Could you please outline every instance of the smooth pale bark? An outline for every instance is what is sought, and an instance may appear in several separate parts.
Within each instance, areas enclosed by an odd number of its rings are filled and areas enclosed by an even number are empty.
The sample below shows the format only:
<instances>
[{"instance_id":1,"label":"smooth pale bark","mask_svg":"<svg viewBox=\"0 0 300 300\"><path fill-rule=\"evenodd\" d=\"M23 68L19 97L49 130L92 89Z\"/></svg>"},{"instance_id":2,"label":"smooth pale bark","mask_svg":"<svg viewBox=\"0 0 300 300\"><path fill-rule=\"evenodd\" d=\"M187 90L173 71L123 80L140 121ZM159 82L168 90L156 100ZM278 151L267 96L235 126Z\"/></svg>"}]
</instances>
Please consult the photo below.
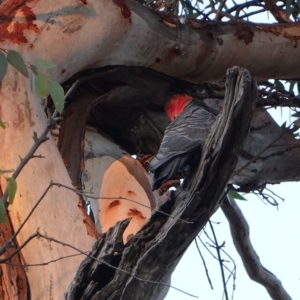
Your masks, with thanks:
<instances>
[{"instance_id":1,"label":"smooth pale bark","mask_svg":"<svg viewBox=\"0 0 300 300\"><path fill-rule=\"evenodd\" d=\"M155 203L155 199L151 190L150 182L146 172L139 162L123 151L120 147L94 132L87 131L85 135L85 165L82 180L85 194L84 198L90 201L97 230L102 233L106 232L120 220L131 218L129 225L124 232L123 239L125 244L137 232L150 217L151 213L151 207Z\"/></svg>"},{"instance_id":2,"label":"smooth pale bark","mask_svg":"<svg viewBox=\"0 0 300 300\"><path fill-rule=\"evenodd\" d=\"M53 72L54 77L62 82L77 72L90 67L100 67L110 65L131 65L148 67L175 77L197 82L224 79L226 70L234 65L246 67L252 75L261 78L294 78L300 76L300 64L299 59L300 49L297 45L300 34L299 23L269 25L257 24L249 24L245 22L231 23L204 22L192 20L180 21L175 17L165 17L153 13L145 7L131 0L124 1L88 1L86 5L79 1L70 0L66 1L41 1L27 4L36 19L33 23L34 29L24 30L21 37L15 33L14 44L11 38L6 39L7 44L0 46L4 48L16 48L23 53L30 62L37 58L41 58L56 63L58 67ZM24 3L17 10L18 18L14 20L22 23ZM13 36L16 25L12 22L9 28Z\"/></svg>"},{"instance_id":3,"label":"smooth pale bark","mask_svg":"<svg viewBox=\"0 0 300 300\"><path fill-rule=\"evenodd\" d=\"M39 135L46 128L47 120L39 102L31 92L28 80L16 71L10 70L5 78L1 92L1 119L6 123L6 130L1 129L0 139L1 149L1 169L14 169L20 164L20 157L24 157L32 145L34 131ZM78 199L75 193L58 187L53 187L39 205L18 236L18 243L22 244L28 237L38 231L43 234L71 244L85 251L90 249L94 241L87 233L83 221L83 217L77 207ZM18 187L15 201L9 210L15 231L19 227L34 205L52 180L72 187L70 179L56 146L51 138L38 149L36 155L41 155L45 158L34 158L29 161L17 179ZM32 299L60 299L78 266L83 256L75 256L64 260L59 260L55 263L50 263L42 267L41 271L35 267L28 267L28 281L35 284L30 285ZM40 239L32 239L22 251L25 264L43 263L65 256L79 253L66 247ZM2 189L6 184L2 175L1 180Z\"/></svg>"}]
</instances>

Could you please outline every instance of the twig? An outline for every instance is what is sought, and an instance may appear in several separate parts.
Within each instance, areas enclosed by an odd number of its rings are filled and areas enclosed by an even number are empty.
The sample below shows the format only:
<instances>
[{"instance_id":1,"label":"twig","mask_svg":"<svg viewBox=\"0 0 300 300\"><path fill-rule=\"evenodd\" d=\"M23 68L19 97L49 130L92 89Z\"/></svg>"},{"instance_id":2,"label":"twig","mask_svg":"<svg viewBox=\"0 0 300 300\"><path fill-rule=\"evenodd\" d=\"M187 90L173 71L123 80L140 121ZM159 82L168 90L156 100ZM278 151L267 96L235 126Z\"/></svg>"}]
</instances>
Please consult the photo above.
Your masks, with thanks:
<instances>
[{"instance_id":1,"label":"twig","mask_svg":"<svg viewBox=\"0 0 300 300\"><path fill-rule=\"evenodd\" d=\"M36 233L30 236L19 248L20 251L28 242L34 238L42 238L47 240L51 242L54 242L63 246L68 247L94 260L104 264L109 267L115 270L117 270L126 274L129 275L137 280L145 282L150 283L161 285L174 289L189 296L196 298L198 298L198 297L168 284L163 283L149 280L146 280L136 276L131 273L114 266L110 264L105 261L91 255L68 243L60 241L52 237L49 237L38 232L36 232ZM0 263L3 263L10 259L12 256L16 254L17 250L10 255L4 259L0 259Z\"/></svg>"},{"instance_id":2,"label":"twig","mask_svg":"<svg viewBox=\"0 0 300 300\"><path fill-rule=\"evenodd\" d=\"M69 187L65 185L51 181L41 196L33 207L30 211L27 216L24 220L19 227L11 237L0 249L0 256L5 253L7 249L11 248L14 243L14 240L31 216L37 207L45 197L49 190L52 186L63 187L74 192L78 194L83 195L84 193L77 190L72 187ZM150 207L136 201L123 197L115 197L113 198L109 197L105 198L105 197L102 199L114 199L119 198L117 199L127 200L141 205L150 208ZM21 250L27 243L31 238L29 240L25 242L26 244L19 247L8 257L4 259L6 260L9 259ZM158 210L157 211L159 212L173 218L189 224L193 224L193 222L188 222L182 219L173 217L170 215L162 211ZM95 199L99 199L99 197L87 196L88 197ZM0 261L0 263L5 261Z\"/></svg>"},{"instance_id":3,"label":"twig","mask_svg":"<svg viewBox=\"0 0 300 300\"><path fill-rule=\"evenodd\" d=\"M72 187L67 186L63 184L53 182L52 185L56 185L56 186L65 188L72 191L77 194L81 196L84 196L89 199L99 200L97 199L109 200L113 200L117 199L124 200L138 204L144 207L152 209L151 208L151 207L140 202L132 199L121 196L113 197L103 197L91 196L86 192L78 190ZM174 217L171 215L155 208L154 211L158 211L158 212L176 220L179 220L187 224L193 224L193 222L189 222L183 219Z\"/></svg>"},{"instance_id":4,"label":"twig","mask_svg":"<svg viewBox=\"0 0 300 300\"><path fill-rule=\"evenodd\" d=\"M224 271L223 265L223 261L221 257L220 249L224 246L224 243L221 245L218 244L217 238L215 234L213 226L210 220L208 222L210 226L214 238L215 246L217 252L219 264L220 266L222 279L224 292L226 300L229 300L228 295L226 283Z\"/></svg>"},{"instance_id":5,"label":"twig","mask_svg":"<svg viewBox=\"0 0 300 300\"><path fill-rule=\"evenodd\" d=\"M220 250L227 255L230 259L233 262L234 266L233 270L230 270L224 263L223 265L223 266L229 273L233 276L234 280L233 286L235 286L235 279L236 275L235 274L236 266L234 261L227 252L223 249ZM197 236L200 241L205 248L211 255L213 258L219 261L218 257L216 257L212 251L208 248L202 240L199 235ZM207 238L213 242L212 240L205 231L204 231ZM215 246L211 245L208 243L209 246L215 248ZM222 261L224 262L224 260Z\"/></svg>"},{"instance_id":6,"label":"twig","mask_svg":"<svg viewBox=\"0 0 300 300\"><path fill-rule=\"evenodd\" d=\"M176 290L189 296L196 298L198 298L198 297L182 290L173 286L164 283L148 280L143 279L136 276L131 273L114 266L110 264L105 261L91 255L83 251L76 247L64 242L58 240L52 237L49 237L42 234L38 232L36 232L36 233L28 237L25 242L7 257L3 259L0 259L0 263L5 263L9 260L17 253L23 248L34 238L42 238L47 240L70 248L94 260L102 263L109 267L129 275L138 280L146 282L165 286ZM44 265L48 263L41 263L37 265L39 266ZM35 266L34 264L30 265L29 264L25 266ZM63 258L58 258L60 259L54 260L55 261L56 261ZM70 255L70 257L72 256L76 256L74 255Z\"/></svg>"},{"instance_id":7,"label":"twig","mask_svg":"<svg viewBox=\"0 0 300 300\"><path fill-rule=\"evenodd\" d=\"M228 283L231 276L233 277L233 282L232 297L231 297L233 300L233 295L235 290L235 286L236 272L236 266L235 262L231 256L223 249L221 249L224 254L228 256L229 260L230 259L234 266L232 270L230 272L228 269L227 267L228 272L229 271L229 276L228 277L226 281L226 285Z\"/></svg>"},{"instance_id":8,"label":"twig","mask_svg":"<svg viewBox=\"0 0 300 300\"><path fill-rule=\"evenodd\" d=\"M11 237L0 249L0 256L5 252L6 252L8 248L12 247L13 243L14 240L21 230L35 210L45 196L49 190L54 184L51 182L45 190L42 195L30 211L27 216L24 220L19 227ZM14 253L13 251L13 255L12 256L16 253L22 249L19 246ZM1 264L1 259L0 262Z\"/></svg>"},{"instance_id":9,"label":"twig","mask_svg":"<svg viewBox=\"0 0 300 300\"><path fill-rule=\"evenodd\" d=\"M38 138L36 132L34 132L33 139L34 139L34 143L24 158L22 158L20 163L16 169L11 177L15 179L16 179L22 170L29 161L30 159L34 157L34 154L41 144L48 140L50 138L47 135L52 127L57 121L59 119L53 118L55 119L51 119L47 125L47 126L40 136ZM8 193L8 186L7 186L4 193L1 201L2 201L7 205L8 205L7 201Z\"/></svg>"},{"instance_id":10,"label":"twig","mask_svg":"<svg viewBox=\"0 0 300 300\"><path fill-rule=\"evenodd\" d=\"M223 9L225 5L227 0L222 0L222 2L220 3L218 8L215 14L215 18L214 19L215 21L219 21L221 20L220 15L222 11L222 9Z\"/></svg>"},{"instance_id":11,"label":"twig","mask_svg":"<svg viewBox=\"0 0 300 300\"><path fill-rule=\"evenodd\" d=\"M56 259L51 260L46 262L41 263L29 264L23 263L25 264L17 264L6 261L5 260L5 264L14 266L19 267L24 267L22 268L30 267L34 267L48 265L52 263L57 262L57 261L69 258L81 255L81 253L77 254L75 254L63 256ZM85 252L88 253L88 252L89 251Z\"/></svg>"},{"instance_id":12,"label":"twig","mask_svg":"<svg viewBox=\"0 0 300 300\"><path fill-rule=\"evenodd\" d=\"M253 12L250 12L246 14L246 13L243 15L239 17L238 18L238 19L242 19L247 18L251 16L256 15L260 13L265 12L265 9L261 9Z\"/></svg>"},{"instance_id":13,"label":"twig","mask_svg":"<svg viewBox=\"0 0 300 300\"><path fill-rule=\"evenodd\" d=\"M264 188L267 190L282 201L284 202L285 199L281 197L277 194L268 188L266 187Z\"/></svg>"},{"instance_id":14,"label":"twig","mask_svg":"<svg viewBox=\"0 0 300 300\"><path fill-rule=\"evenodd\" d=\"M263 193L263 189L259 189L256 193L256 191L252 191L253 194L256 195L264 204L264 200L265 201L270 204L270 205L275 206L278 208L279 204L278 203L274 197L265 193ZM272 203L269 199L270 196L273 200L273 201Z\"/></svg>"},{"instance_id":15,"label":"twig","mask_svg":"<svg viewBox=\"0 0 300 300\"><path fill-rule=\"evenodd\" d=\"M21 243L23 244L21 245L14 251L8 256L3 259L0 259L0 264L5 262L9 260L22 249L34 238L38 236L38 234L36 233L28 237L25 241L25 242ZM3 249L4 247L7 243L2 247Z\"/></svg>"},{"instance_id":16,"label":"twig","mask_svg":"<svg viewBox=\"0 0 300 300\"><path fill-rule=\"evenodd\" d=\"M204 268L205 268L206 276L210 285L210 286L213 291L213 287L209 274L208 269L205 262L204 258L200 250L199 246L197 242L197 239L195 239L195 243L199 254L201 258Z\"/></svg>"},{"instance_id":17,"label":"twig","mask_svg":"<svg viewBox=\"0 0 300 300\"><path fill-rule=\"evenodd\" d=\"M162 285L167 287L172 288L191 297L198 298L198 297L168 284L163 283L154 281L148 280L143 279L136 276L131 273L114 266L110 264L105 261L91 255L84 251L83 251L76 247L64 242L58 240L52 237L49 237L38 232L36 232L27 238L25 242L8 256L3 259L0 259L0 264L3 263L12 264L7 261L9 260L29 243L32 239L37 238L43 238L51 242L54 242L63 246L65 246L75 250L76 251L92 259L102 263L109 267L129 275L138 280L144 282ZM37 264L33 264L19 265L23 267L26 266L41 266L66 258L78 255L79 254L75 254L56 259L49 262L41 263Z\"/></svg>"}]
</instances>

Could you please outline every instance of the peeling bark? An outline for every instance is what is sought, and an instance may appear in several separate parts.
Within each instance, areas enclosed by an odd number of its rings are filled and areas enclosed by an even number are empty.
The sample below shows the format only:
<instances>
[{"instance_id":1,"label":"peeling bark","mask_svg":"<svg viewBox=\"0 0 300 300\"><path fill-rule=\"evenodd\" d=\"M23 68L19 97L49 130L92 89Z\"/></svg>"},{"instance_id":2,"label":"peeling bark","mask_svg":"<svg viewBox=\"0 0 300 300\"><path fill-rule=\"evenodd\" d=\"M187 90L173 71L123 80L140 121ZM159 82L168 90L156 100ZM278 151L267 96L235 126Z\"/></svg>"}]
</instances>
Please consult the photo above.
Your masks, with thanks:
<instances>
[{"instance_id":1,"label":"peeling bark","mask_svg":"<svg viewBox=\"0 0 300 300\"><path fill-rule=\"evenodd\" d=\"M0 299L21 300L30 298L30 292L26 274L25 270L22 266L23 258L22 260L22 255L23 254L19 253L11 258L7 264L2 264L0 268ZM14 232L9 218L7 218L5 222L0 224L0 245L4 245L7 240L12 236ZM2 259L9 256L13 252L17 249L18 245L13 245L5 254L1 256L1 260ZM2 195L2 191L0 194Z\"/></svg>"}]
</instances>

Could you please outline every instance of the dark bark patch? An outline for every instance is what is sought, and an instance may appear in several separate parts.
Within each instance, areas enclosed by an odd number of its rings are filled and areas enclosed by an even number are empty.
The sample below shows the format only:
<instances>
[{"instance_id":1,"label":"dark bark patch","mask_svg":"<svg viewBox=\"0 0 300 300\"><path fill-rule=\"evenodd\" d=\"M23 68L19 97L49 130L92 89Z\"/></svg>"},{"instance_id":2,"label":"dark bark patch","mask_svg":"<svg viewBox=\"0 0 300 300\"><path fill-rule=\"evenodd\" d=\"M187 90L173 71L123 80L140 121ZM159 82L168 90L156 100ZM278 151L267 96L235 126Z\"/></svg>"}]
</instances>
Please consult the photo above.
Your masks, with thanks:
<instances>
[{"instance_id":1,"label":"dark bark patch","mask_svg":"<svg viewBox=\"0 0 300 300\"><path fill-rule=\"evenodd\" d=\"M111 202L108 207L109 209L114 207L120 205L120 201L119 200L115 200Z\"/></svg>"},{"instance_id":2,"label":"dark bark patch","mask_svg":"<svg viewBox=\"0 0 300 300\"><path fill-rule=\"evenodd\" d=\"M134 192L129 190L128 192L127 192L129 196L135 196L137 194Z\"/></svg>"},{"instance_id":3,"label":"dark bark patch","mask_svg":"<svg viewBox=\"0 0 300 300\"><path fill-rule=\"evenodd\" d=\"M19 0L17 1L9 1L1 7L0 20L1 18L0 25L0 40L1 42L5 41L9 41L18 44L27 43L28 41L24 35L24 31L29 30L33 31L38 34L40 33L40 29L32 22L36 20L36 17L31 8L27 6L26 2L32 2L30 1ZM19 15L21 11L24 17L20 18L15 16L18 11ZM16 20L13 19L16 18Z\"/></svg>"},{"instance_id":4,"label":"dark bark patch","mask_svg":"<svg viewBox=\"0 0 300 300\"><path fill-rule=\"evenodd\" d=\"M17 111L15 120L13 122L13 128L16 130L21 130L24 126L24 117L22 109L18 103L16 106L16 109Z\"/></svg>"},{"instance_id":5,"label":"dark bark patch","mask_svg":"<svg viewBox=\"0 0 300 300\"><path fill-rule=\"evenodd\" d=\"M239 40L244 40L244 41L246 45L252 42L253 41L254 33L250 28L248 25L244 24L238 23L237 28L237 30L235 34Z\"/></svg>"},{"instance_id":6,"label":"dark bark patch","mask_svg":"<svg viewBox=\"0 0 300 300\"><path fill-rule=\"evenodd\" d=\"M136 209L129 209L129 211L127 215L130 217L133 217L134 216L140 219L144 219L143 220L147 218L138 210Z\"/></svg>"},{"instance_id":7,"label":"dark bark patch","mask_svg":"<svg viewBox=\"0 0 300 300\"><path fill-rule=\"evenodd\" d=\"M124 18L129 20L129 23L131 23L131 12L127 5L126 6L125 0L115 0L114 2L120 7L121 11L122 14Z\"/></svg>"},{"instance_id":8,"label":"dark bark patch","mask_svg":"<svg viewBox=\"0 0 300 300\"><path fill-rule=\"evenodd\" d=\"M213 39L213 33L209 31L207 31L207 34L208 38Z\"/></svg>"},{"instance_id":9,"label":"dark bark patch","mask_svg":"<svg viewBox=\"0 0 300 300\"><path fill-rule=\"evenodd\" d=\"M217 42L220 46L223 45L223 39L219 38L217 38Z\"/></svg>"},{"instance_id":10,"label":"dark bark patch","mask_svg":"<svg viewBox=\"0 0 300 300\"><path fill-rule=\"evenodd\" d=\"M169 48L167 48L163 56L163 59L162 59L164 63L168 63L174 61L172 60L178 56L180 56L182 52L181 51L180 45L177 42L173 47Z\"/></svg>"}]
</instances>

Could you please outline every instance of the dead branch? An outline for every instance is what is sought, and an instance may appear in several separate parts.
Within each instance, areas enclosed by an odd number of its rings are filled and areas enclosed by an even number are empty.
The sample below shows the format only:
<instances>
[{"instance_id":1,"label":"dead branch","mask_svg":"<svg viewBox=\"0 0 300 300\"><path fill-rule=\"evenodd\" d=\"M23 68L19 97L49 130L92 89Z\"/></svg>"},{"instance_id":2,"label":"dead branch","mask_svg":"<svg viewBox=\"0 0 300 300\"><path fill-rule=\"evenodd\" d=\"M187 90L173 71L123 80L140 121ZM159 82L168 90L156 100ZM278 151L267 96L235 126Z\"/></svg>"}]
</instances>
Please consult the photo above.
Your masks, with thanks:
<instances>
[{"instance_id":1,"label":"dead branch","mask_svg":"<svg viewBox=\"0 0 300 300\"><path fill-rule=\"evenodd\" d=\"M245 268L250 278L264 286L268 292L271 298L275 300L290 300L292 299L285 290L280 282L275 275L263 267L258 256L251 243L249 235L249 226L246 220L237 204L233 198L228 199L224 201L221 207L230 225L231 234L233 239L234 244L243 262Z\"/></svg>"}]
</instances>

